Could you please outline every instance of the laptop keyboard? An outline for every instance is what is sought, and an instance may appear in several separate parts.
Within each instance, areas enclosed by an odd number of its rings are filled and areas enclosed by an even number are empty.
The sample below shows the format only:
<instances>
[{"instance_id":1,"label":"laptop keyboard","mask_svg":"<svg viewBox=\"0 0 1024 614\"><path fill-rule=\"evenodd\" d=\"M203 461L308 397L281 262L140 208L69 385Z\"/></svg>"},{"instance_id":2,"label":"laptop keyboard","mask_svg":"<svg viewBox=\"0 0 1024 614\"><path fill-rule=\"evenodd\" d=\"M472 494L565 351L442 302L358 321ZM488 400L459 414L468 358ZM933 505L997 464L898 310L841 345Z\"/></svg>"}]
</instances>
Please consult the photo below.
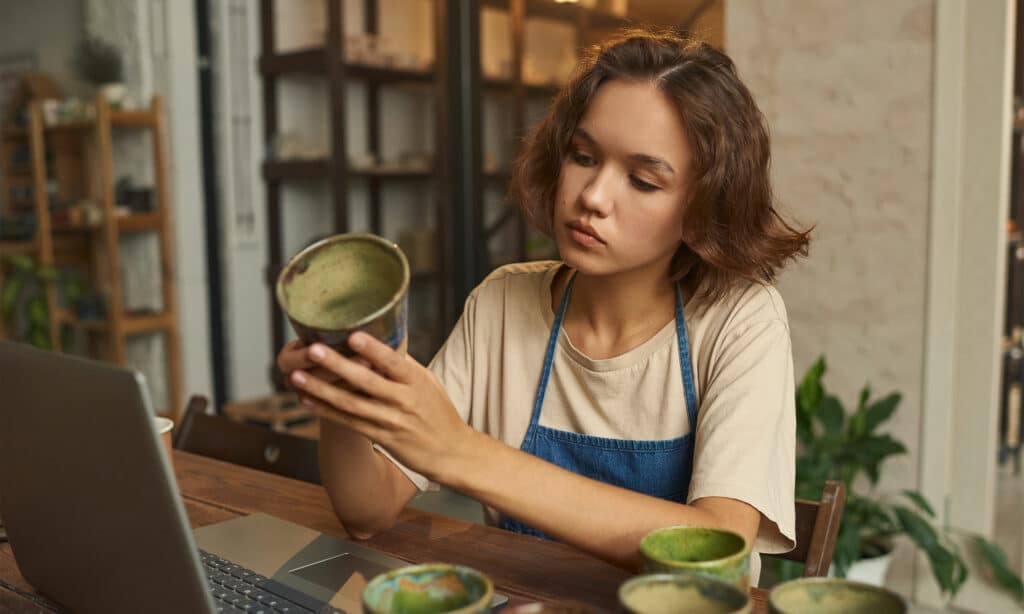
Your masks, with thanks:
<instances>
[{"instance_id":1,"label":"laptop keyboard","mask_svg":"<svg viewBox=\"0 0 1024 614\"><path fill-rule=\"evenodd\" d=\"M200 557L216 607L216 611L228 613L245 612L252 614L303 614L322 611L324 603L211 553L200 550Z\"/></svg>"}]
</instances>

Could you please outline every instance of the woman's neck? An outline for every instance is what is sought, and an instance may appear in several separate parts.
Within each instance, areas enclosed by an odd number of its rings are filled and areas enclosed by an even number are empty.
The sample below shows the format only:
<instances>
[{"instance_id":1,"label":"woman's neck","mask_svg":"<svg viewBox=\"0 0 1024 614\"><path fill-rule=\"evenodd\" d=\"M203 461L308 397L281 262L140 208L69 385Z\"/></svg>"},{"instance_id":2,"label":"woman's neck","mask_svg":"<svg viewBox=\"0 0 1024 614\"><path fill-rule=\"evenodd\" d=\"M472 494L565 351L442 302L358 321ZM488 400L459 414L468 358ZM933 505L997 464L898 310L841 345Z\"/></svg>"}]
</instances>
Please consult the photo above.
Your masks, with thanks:
<instances>
[{"instance_id":1,"label":"woman's neck","mask_svg":"<svg viewBox=\"0 0 1024 614\"><path fill-rule=\"evenodd\" d=\"M590 358L601 359L620 355L644 343L671 321L675 315L675 285L668 279L667 269L630 272L607 276L588 276L577 272L563 326L574 346ZM552 308L556 313L571 275L572 270L562 269L554 281L552 291Z\"/></svg>"}]
</instances>

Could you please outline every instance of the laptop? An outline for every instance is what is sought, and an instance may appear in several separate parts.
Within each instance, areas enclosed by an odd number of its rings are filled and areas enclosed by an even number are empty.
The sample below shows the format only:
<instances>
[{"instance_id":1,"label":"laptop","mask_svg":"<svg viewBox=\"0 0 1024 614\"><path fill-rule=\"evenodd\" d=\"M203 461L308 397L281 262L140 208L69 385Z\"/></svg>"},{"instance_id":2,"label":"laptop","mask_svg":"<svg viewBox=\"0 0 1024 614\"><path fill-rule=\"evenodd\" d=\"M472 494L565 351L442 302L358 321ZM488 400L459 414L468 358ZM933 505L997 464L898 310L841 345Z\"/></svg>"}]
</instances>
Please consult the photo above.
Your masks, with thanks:
<instances>
[{"instance_id":1,"label":"laptop","mask_svg":"<svg viewBox=\"0 0 1024 614\"><path fill-rule=\"evenodd\" d=\"M361 612L361 593L367 582L378 574L409 563L377 551L264 514L252 514L191 531L168 459L154 427L154 412L143 376L135 371L0 340L0 510L20 572L40 592L76 612L249 612L254 613ZM505 596L496 595L494 606L507 602Z\"/></svg>"}]
</instances>

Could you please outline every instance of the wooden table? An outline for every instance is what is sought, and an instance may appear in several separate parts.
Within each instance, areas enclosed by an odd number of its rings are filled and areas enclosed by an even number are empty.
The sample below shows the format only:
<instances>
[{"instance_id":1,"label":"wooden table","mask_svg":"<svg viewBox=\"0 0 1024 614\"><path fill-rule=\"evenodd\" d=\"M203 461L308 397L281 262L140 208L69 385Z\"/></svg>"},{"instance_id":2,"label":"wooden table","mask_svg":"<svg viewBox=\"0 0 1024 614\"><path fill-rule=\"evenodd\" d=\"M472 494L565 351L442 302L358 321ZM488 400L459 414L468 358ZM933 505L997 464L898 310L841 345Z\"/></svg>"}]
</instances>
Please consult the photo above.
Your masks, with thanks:
<instances>
[{"instance_id":1,"label":"wooden table","mask_svg":"<svg viewBox=\"0 0 1024 614\"><path fill-rule=\"evenodd\" d=\"M498 529L407 508L393 528L361 543L412 563L439 561L468 565L490 575L498 591L510 596L509 607L539 601L579 605L598 612L618 611L616 592L619 585L629 577L628 573L563 544L522 536ZM174 451L174 462L179 485L190 522L195 528L254 512L263 512L342 538L347 537L334 514L322 487L182 452ZM0 545L0 612L62 612L60 607L39 594L20 576L9 543ZM755 613L767 613L767 592L756 588L752 592Z\"/></svg>"}]
</instances>

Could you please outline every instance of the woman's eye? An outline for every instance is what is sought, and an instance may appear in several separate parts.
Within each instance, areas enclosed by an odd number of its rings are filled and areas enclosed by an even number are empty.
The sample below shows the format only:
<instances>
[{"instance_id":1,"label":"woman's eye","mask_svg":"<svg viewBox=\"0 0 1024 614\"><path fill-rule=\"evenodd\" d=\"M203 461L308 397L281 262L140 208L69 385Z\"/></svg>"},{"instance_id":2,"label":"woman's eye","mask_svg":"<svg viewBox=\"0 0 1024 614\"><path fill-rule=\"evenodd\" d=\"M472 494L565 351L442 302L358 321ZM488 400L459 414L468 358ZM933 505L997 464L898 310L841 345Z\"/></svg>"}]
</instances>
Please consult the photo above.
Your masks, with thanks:
<instances>
[{"instance_id":1,"label":"woman's eye","mask_svg":"<svg viewBox=\"0 0 1024 614\"><path fill-rule=\"evenodd\" d=\"M570 153L570 159L575 163L585 167L593 166L596 162L593 158L584 153L578 151L574 151Z\"/></svg>"},{"instance_id":2,"label":"woman's eye","mask_svg":"<svg viewBox=\"0 0 1024 614\"><path fill-rule=\"evenodd\" d=\"M634 188L640 191L645 192L651 192L660 189L656 185L649 183L631 175L630 177L630 181Z\"/></svg>"}]
</instances>

